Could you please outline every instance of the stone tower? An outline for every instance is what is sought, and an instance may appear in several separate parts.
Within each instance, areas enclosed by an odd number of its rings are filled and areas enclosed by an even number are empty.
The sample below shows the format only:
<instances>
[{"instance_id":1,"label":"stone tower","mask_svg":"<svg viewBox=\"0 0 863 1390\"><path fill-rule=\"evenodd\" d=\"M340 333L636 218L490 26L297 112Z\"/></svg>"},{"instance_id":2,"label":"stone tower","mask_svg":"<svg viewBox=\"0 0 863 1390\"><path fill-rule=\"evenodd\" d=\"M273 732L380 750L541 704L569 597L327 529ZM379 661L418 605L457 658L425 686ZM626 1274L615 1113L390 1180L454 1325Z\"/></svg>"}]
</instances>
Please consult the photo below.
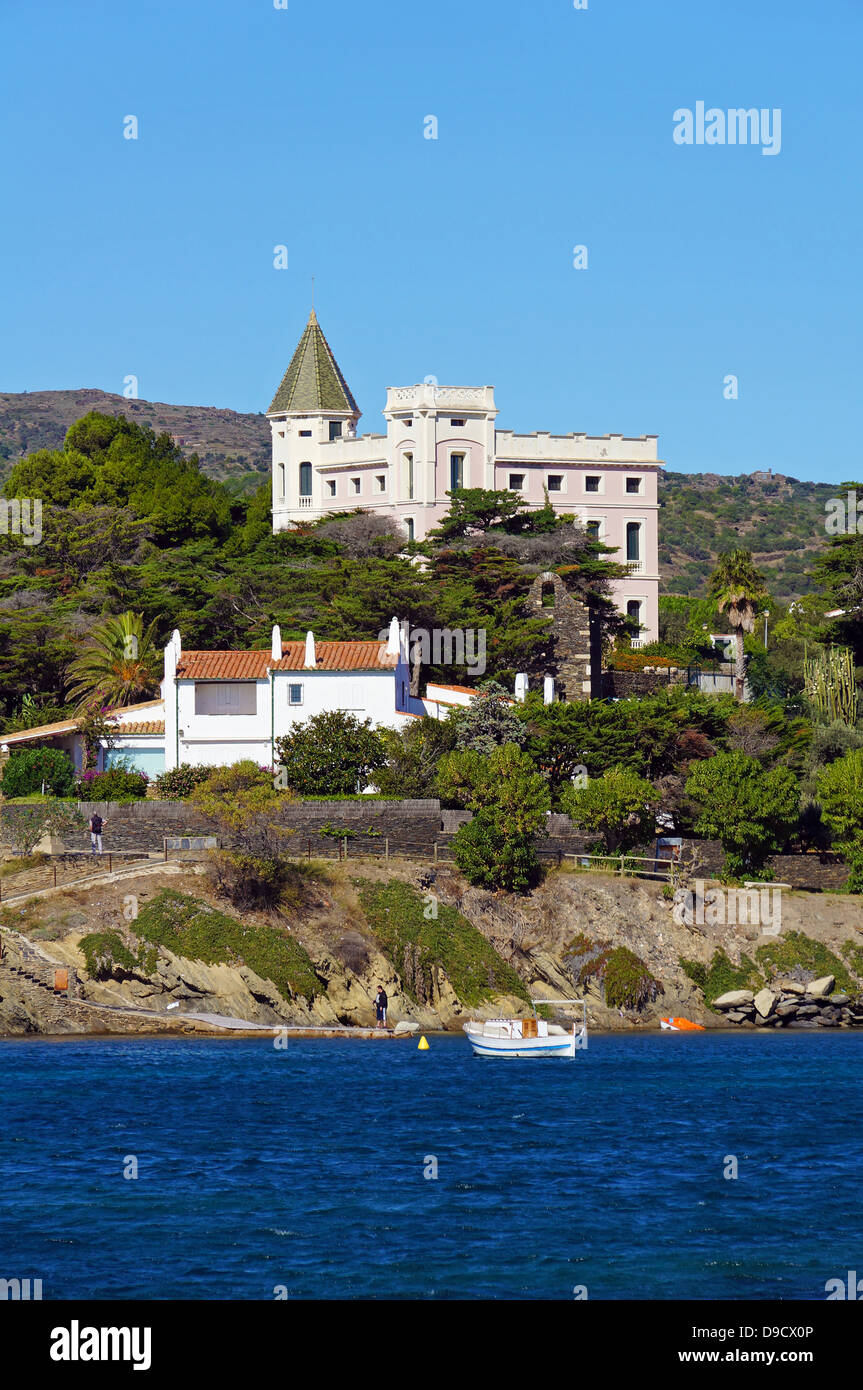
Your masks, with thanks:
<instances>
[{"instance_id":1,"label":"stone tower","mask_svg":"<svg viewBox=\"0 0 863 1390\"><path fill-rule=\"evenodd\" d=\"M580 599L569 593L561 577L553 572L544 572L535 579L527 595L526 604L529 615L539 617L553 616L549 632L550 639L545 659L545 671L555 677L555 687L559 697L574 702L586 702L599 692L597 685L601 670L601 650L598 627L592 620L590 610ZM553 594L553 606L545 605L542 598L550 589Z\"/></svg>"}]
</instances>

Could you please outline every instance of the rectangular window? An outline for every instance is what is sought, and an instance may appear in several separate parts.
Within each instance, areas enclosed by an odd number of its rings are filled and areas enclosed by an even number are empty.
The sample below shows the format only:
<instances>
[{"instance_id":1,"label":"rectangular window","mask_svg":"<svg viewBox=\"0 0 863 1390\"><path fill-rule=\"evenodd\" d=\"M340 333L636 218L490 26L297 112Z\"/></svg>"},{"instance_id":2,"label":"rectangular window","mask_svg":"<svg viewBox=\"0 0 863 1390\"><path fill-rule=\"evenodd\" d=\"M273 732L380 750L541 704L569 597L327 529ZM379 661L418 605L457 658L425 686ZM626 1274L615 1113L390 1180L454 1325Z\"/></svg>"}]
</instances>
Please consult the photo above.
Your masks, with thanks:
<instances>
[{"instance_id":1,"label":"rectangular window","mask_svg":"<svg viewBox=\"0 0 863 1390\"><path fill-rule=\"evenodd\" d=\"M464 427L465 423L465 420L461 418L451 418L450 423L451 427Z\"/></svg>"},{"instance_id":2,"label":"rectangular window","mask_svg":"<svg viewBox=\"0 0 863 1390\"><path fill-rule=\"evenodd\" d=\"M408 542L413 542L415 538L415 527L413 518L405 518L405 524Z\"/></svg>"},{"instance_id":3,"label":"rectangular window","mask_svg":"<svg viewBox=\"0 0 863 1390\"><path fill-rule=\"evenodd\" d=\"M405 453L403 456L403 489L405 500L414 500L414 458L412 453Z\"/></svg>"},{"instance_id":4,"label":"rectangular window","mask_svg":"<svg viewBox=\"0 0 863 1390\"><path fill-rule=\"evenodd\" d=\"M332 441L342 437L342 421L331 421L329 423L329 440Z\"/></svg>"},{"instance_id":5,"label":"rectangular window","mask_svg":"<svg viewBox=\"0 0 863 1390\"><path fill-rule=\"evenodd\" d=\"M340 701L337 708L342 709L361 709L363 705L362 698L362 688L359 682L344 682L340 682L342 687L340 694Z\"/></svg>"},{"instance_id":6,"label":"rectangular window","mask_svg":"<svg viewBox=\"0 0 863 1390\"><path fill-rule=\"evenodd\" d=\"M257 694L255 682L195 682L195 714L204 716L251 715L256 714Z\"/></svg>"},{"instance_id":7,"label":"rectangular window","mask_svg":"<svg viewBox=\"0 0 863 1390\"><path fill-rule=\"evenodd\" d=\"M641 524L637 522L626 522L626 561L630 564L641 565Z\"/></svg>"},{"instance_id":8,"label":"rectangular window","mask_svg":"<svg viewBox=\"0 0 863 1390\"><path fill-rule=\"evenodd\" d=\"M299 430L299 437L312 437L312 430Z\"/></svg>"},{"instance_id":9,"label":"rectangular window","mask_svg":"<svg viewBox=\"0 0 863 1390\"><path fill-rule=\"evenodd\" d=\"M357 495L361 493L361 480L358 476L351 479L352 492Z\"/></svg>"},{"instance_id":10,"label":"rectangular window","mask_svg":"<svg viewBox=\"0 0 863 1390\"><path fill-rule=\"evenodd\" d=\"M288 692L288 697L289 705L296 706L303 704L303 685L300 683L289 683Z\"/></svg>"},{"instance_id":11,"label":"rectangular window","mask_svg":"<svg viewBox=\"0 0 863 1390\"><path fill-rule=\"evenodd\" d=\"M642 478L629 476L626 479L626 484L625 489L627 494L632 495L637 495L641 493L642 489Z\"/></svg>"},{"instance_id":12,"label":"rectangular window","mask_svg":"<svg viewBox=\"0 0 863 1390\"><path fill-rule=\"evenodd\" d=\"M376 482L378 492L382 493L386 491L386 475L377 475Z\"/></svg>"},{"instance_id":13,"label":"rectangular window","mask_svg":"<svg viewBox=\"0 0 863 1390\"><path fill-rule=\"evenodd\" d=\"M585 492L590 493L599 493L601 489L601 477L598 475L587 475L585 478Z\"/></svg>"},{"instance_id":14,"label":"rectangular window","mask_svg":"<svg viewBox=\"0 0 863 1390\"><path fill-rule=\"evenodd\" d=\"M464 463L465 455L462 453L453 453L450 457L450 492L464 487Z\"/></svg>"},{"instance_id":15,"label":"rectangular window","mask_svg":"<svg viewBox=\"0 0 863 1390\"><path fill-rule=\"evenodd\" d=\"M558 493L563 491L563 475L549 475L547 481L547 488L550 493Z\"/></svg>"},{"instance_id":16,"label":"rectangular window","mask_svg":"<svg viewBox=\"0 0 863 1390\"><path fill-rule=\"evenodd\" d=\"M336 480L327 480L328 496L331 497L336 497L337 487Z\"/></svg>"},{"instance_id":17,"label":"rectangular window","mask_svg":"<svg viewBox=\"0 0 863 1390\"><path fill-rule=\"evenodd\" d=\"M599 540L601 535L601 522L598 520L588 520L586 524L586 533L594 540Z\"/></svg>"},{"instance_id":18,"label":"rectangular window","mask_svg":"<svg viewBox=\"0 0 863 1390\"><path fill-rule=\"evenodd\" d=\"M312 493L312 466L310 462L302 462L299 467L299 495L302 497L311 497Z\"/></svg>"},{"instance_id":19,"label":"rectangular window","mask_svg":"<svg viewBox=\"0 0 863 1390\"><path fill-rule=\"evenodd\" d=\"M525 478L525 474L510 474L508 484L509 490L520 491L524 488Z\"/></svg>"}]
</instances>

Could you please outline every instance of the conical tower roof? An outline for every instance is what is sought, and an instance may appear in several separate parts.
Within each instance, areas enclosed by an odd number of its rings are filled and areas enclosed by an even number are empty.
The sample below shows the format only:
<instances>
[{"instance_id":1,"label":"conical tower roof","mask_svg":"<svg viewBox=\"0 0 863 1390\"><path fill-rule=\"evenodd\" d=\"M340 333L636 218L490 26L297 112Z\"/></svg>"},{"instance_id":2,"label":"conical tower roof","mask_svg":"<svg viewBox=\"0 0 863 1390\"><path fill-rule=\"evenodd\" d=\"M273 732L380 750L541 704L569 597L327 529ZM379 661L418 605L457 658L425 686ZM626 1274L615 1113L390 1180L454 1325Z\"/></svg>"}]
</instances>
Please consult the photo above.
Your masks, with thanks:
<instances>
[{"instance_id":1,"label":"conical tower roof","mask_svg":"<svg viewBox=\"0 0 863 1390\"><path fill-rule=\"evenodd\" d=\"M359 415L359 410L319 325L313 308L305 329L287 370L267 413L285 413L346 412Z\"/></svg>"}]
</instances>

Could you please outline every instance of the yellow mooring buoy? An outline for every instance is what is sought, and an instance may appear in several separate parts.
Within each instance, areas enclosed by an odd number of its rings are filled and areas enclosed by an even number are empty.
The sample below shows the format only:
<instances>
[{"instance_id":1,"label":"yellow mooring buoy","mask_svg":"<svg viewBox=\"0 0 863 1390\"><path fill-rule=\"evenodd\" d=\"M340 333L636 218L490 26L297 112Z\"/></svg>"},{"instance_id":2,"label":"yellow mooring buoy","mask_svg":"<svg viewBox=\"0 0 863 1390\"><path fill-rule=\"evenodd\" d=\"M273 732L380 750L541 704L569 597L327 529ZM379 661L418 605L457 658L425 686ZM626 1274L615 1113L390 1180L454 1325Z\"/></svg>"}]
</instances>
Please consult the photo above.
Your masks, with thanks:
<instances>
[{"instance_id":1,"label":"yellow mooring buoy","mask_svg":"<svg viewBox=\"0 0 863 1390\"><path fill-rule=\"evenodd\" d=\"M429 1045L425 1037L421 1035L418 1045L418 1050L429 1050Z\"/></svg>"}]
</instances>

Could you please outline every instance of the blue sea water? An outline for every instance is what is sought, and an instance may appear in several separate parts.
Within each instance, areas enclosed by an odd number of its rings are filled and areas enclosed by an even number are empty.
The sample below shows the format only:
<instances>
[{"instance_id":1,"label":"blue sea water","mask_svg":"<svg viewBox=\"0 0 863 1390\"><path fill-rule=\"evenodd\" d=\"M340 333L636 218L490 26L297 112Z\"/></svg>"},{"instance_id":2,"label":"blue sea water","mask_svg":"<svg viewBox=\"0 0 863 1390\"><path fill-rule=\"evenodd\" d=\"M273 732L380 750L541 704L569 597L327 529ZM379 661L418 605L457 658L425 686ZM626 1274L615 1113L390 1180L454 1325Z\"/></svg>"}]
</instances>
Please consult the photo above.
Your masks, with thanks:
<instances>
[{"instance_id":1,"label":"blue sea water","mask_svg":"<svg viewBox=\"0 0 863 1390\"><path fill-rule=\"evenodd\" d=\"M863 1039L853 1034L799 1034L594 1036L575 1060L478 1060L463 1037L432 1037L428 1053L408 1042L298 1041L279 1051L268 1040L151 1040L13 1041L0 1045L0 1277L42 1278L44 1298L271 1299L280 1285L290 1298L570 1298L584 1285L590 1299L825 1299L825 1281L863 1267L861 1172ZM128 1155L138 1158L138 1179L122 1176ZM723 1177L730 1154L737 1158L738 1178Z\"/></svg>"}]
</instances>

